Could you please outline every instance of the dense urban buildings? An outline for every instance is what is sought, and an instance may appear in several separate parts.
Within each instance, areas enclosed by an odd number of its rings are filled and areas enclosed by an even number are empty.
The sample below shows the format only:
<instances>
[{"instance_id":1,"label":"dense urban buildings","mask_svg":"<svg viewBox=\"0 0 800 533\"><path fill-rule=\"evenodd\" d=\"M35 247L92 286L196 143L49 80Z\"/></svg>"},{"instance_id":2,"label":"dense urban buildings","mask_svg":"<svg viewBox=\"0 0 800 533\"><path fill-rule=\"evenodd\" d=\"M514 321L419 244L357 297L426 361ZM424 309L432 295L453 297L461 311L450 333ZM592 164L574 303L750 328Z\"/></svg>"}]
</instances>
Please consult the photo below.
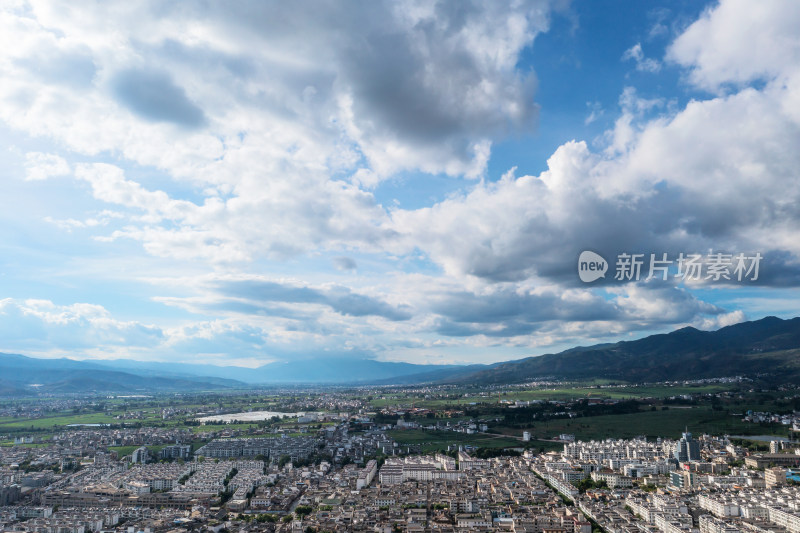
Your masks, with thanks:
<instances>
[{"instance_id":1,"label":"dense urban buildings","mask_svg":"<svg viewBox=\"0 0 800 533\"><path fill-rule=\"evenodd\" d=\"M469 418L463 410L392 406L369 410L368 400L354 400L347 394L330 391L287 401L286 406L307 408L285 418L276 417L245 425L234 423L241 413L213 415L231 419L230 423L213 421L181 427L77 427L60 429L45 439L35 433L18 435L0 450L0 527L10 531L53 532L129 531L176 532L205 528L215 531L431 531L448 532L491 531L547 533L733 533L799 533L800 447L785 438L777 438L755 450L735 438L683 431L681 438L645 437L584 440L562 430L548 441L532 441L530 428L501 448L482 448L469 444L449 444L433 450L423 439L511 439L488 431L502 423L495 417ZM587 401L555 402L508 401L485 394L487 410L500 410L513 420L521 413L534 417L540 411L570 422ZM407 393L435 398L443 392L424 387ZM618 400L592 401L600 409L617 409ZM160 420L169 420L179 409L160 410ZM423 440L415 445L397 442L415 435Z\"/></svg>"}]
</instances>

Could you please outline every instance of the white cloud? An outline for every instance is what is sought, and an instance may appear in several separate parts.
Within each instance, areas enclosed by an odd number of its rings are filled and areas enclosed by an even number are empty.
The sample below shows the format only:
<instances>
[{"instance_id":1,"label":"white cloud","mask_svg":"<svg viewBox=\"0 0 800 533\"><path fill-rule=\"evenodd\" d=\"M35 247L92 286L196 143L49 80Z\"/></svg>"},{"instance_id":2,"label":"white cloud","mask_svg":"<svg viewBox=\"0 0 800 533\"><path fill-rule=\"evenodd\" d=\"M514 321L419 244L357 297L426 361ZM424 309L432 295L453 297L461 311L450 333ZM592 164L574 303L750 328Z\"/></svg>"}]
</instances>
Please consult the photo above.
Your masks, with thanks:
<instances>
[{"instance_id":1,"label":"white cloud","mask_svg":"<svg viewBox=\"0 0 800 533\"><path fill-rule=\"evenodd\" d=\"M108 225L112 220L116 219L123 218L123 215L117 212L108 210L104 210L94 213L83 220L79 220L74 218L58 219L48 216L44 217L45 221L69 232L75 229L85 229Z\"/></svg>"},{"instance_id":2,"label":"white cloud","mask_svg":"<svg viewBox=\"0 0 800 533\"><path fill-rule=\"evenodd\" d=\"M145 189L138 183L125 179L123 169L116 166L104 163L80 164L75 171L76 177L87 182L91 185L94 197L101 201L148 212L152 216L148 218L154 222L158 222L163 218L174 220L187 218L190 212L198 207L190 202L174 200L162 191L150 191Z\"/></svg>"},{"instance_id":3,"label":"white cloud","mask_svg":"<svg viewBox=\"0 0 800 533\"><path fill-rule=\"evenodd\" d=\"M689 80L700 88L716 91L726 84L740 85L759 79L776 80L781 84L796 75L800 61L800 34L796 31L800 23L800 3L777 0L751 2L744 0L723 0L716 6L709 9L677 38L668 50L667 58L690 69Z\"/></svg>"},{"instance_id":4,"label":"white cloud","mask_svg":"<svg viewBox=\"0 0 800 533\"><path fill-rule=\"evenodd\" d=\"M160 344L163 338L163 331L155 326L132 321L121 321L113 318L105 308L96 304L80 303L65 305L58 305L48 300L18 300L7 298L0 301L0 320L4 349L44 352L62 350L73 353L80 353L97 348L112 350L123 350L127 347L142 347L151 348Z\"/></svg>"},{"instance_id":5,"label":"white cloud","mask_svg":"<svg viewBox=\"0 0 800 533\"><path fill-rule=\"evenodd\" d=\"M636 66L636 70L643 72L657 73L661 70L661 65L658 61L651 58L646 58L642 48L641 43L636 43L636 44L624 52L622 58L623 61L633 60Z\"/></svg>"},{"instance_id":6,"label":"white cloud","mask_svg":"<svg viewBox=\"0 0 800 533\"><path fill-rule=\"evenodd\" d=\"M590 111L589 115L585 119L583 124L588 125L594 122L604 115L605 111L600 103L601 102L587 102L587 107Z\"/></svg>"},{"instance_id":7,"label":"white cloud","mask_svg":"<svg viewBox=\"0 0 800 533\"><path fill-rule=\"evenodd\" d=\"M737 324L745 321L746 317L743 311L737 310L729 313L725 313L714 317L706 317L695 320L692 325L698 329L705 330L715 330L720 328Z\"/></svg>"},{"instance_id":8,"label":"white cloud","mask_svg":"<svg viewBox=\"0 0 800 533\"><path fill-rule=\"evenodd\" d=\"M48 154L37 152L30 152L25 155L26 176L25 179L29 181L35 181L44 180L54 176L64 176L70 174L70 168L66 160L61 156L54 154Z\"/></svg>"},{"instance_id":9,"label":"white cloud","mask_svg":"<svg viewBox=\"0 0 800 533\"><path fill-rule=\"evenodd\" d=\"M701 317L710 315L717 319L724 313L723 309L695 298L689 291L665 284L642 283L634 284L610 289L610 293L618 295L615 301L629 321L640 321L644 324L652 324L660 321L666 324L678 324L698 320L709 320Z\"/></svg>"}]
</instances>

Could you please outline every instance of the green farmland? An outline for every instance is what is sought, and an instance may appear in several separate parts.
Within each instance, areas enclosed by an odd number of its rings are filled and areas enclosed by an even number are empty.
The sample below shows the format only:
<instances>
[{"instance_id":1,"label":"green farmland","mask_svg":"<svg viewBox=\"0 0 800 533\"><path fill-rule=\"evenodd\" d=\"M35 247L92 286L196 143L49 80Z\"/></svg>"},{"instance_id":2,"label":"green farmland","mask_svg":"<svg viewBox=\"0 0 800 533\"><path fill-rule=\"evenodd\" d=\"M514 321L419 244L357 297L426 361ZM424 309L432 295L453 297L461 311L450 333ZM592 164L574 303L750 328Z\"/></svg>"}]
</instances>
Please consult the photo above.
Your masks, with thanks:
<instances>
[{"instance_id":1,"label":"green farmland","mask_svg":"<svg viewBox=\"0 0 800 533\"><path fill-rule=\"evenodd\" d=\"M739 418L722 411L715 411L707 406L683 408L672 407L667 410L648 410L630 414L608 415L568 419L557 419L535 423L525 430L531 432L532 438L550 439L562 433L574 434L578 440L617 438L630 438L642 435L652 438L661 437L677 439L686 428L697 434L706 433L718 435L729 434L749 435L766 434L786 436L788 429L780 424L774 424L765 426L743 422ZM521 435L523 429L513 429L499 427L499 431L512 435Z\"/></svg>"},{"instance_id":2,"label":"green farmland","mask_svg":"<svg viewBox=\"0 0 800 533\"><path fill-rule=\"evenodd\" d=\"M523 443L518 439L500 435L496 436L481 434L468 434L449 431L405 430L393 430L386 433L400 444L421 444L423 452L445 448L449 445L458 444L463 444L489 448L521 447Z\"/></svg>"}]
</instances>

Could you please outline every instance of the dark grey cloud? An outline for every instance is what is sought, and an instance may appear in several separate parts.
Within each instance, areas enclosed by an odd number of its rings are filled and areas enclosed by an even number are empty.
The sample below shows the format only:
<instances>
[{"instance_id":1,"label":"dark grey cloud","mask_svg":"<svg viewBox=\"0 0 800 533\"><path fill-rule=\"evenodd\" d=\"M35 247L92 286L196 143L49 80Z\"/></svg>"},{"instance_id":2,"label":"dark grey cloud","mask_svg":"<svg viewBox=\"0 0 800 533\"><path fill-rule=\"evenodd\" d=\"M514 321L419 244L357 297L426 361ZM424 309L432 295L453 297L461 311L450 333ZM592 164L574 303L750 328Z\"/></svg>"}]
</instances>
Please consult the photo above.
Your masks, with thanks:
<instances>
[{"instance_id":1,"label":"dark grey cloud","mask_svg":"<svg viewBox=\"0 0 800 533\"><path fill-rule=\"evenodd\" d=\"M205 124L206 118L202 110L187 97L184 89L174 83L170 76L165 73L134 68L117 73L113 78L111 84L113 93L117 100L143 119L155 122L168 122L189 128L196 128Z\"/></svg>"},{"instance_id":2,"label":"dark grey cloud","mask_svg":"<svg viewBox=\"0 0 800 533\"><path fill-rule=\"evenodd\" d=\"M551 320L566 320L579 321L608 320L620 318L619 310L610 302L598 297L573 301L561 298L558 293L532 294L518 292L514 290L503 290L488 294L478 294L464 291L433 296L431 306L432 310L454 322L486 324L498 324L516 320L533 323Z\"/></svg>"},{"instance_id":3,"label":"dark grey cloud","mask_svg":"<svg viewBox=\"0 0 800 533\"><path fill-rule=\"evenodd\" d=\"M403 307L396 307L378 299L356 293L345 287L339 286L321 289L302 286L287 285L269 281L255 280L220 281L213 286L217 293L228 298L240 298L257 305L266 302L281 302L291 304L315 304L327 306L340 314L359 317L366 316L380 316L392 321L401 321L410 319L412 315L409 308Z\"/></svg>"},{"instance_id":4,"label":"dark grey cloud","mask_svg":"<svg viewBox=\"0 0 800 533\"><path fill-rule=\"evenodd\" d=\"M228 311L243 314L285 318L293 320L304 321L311 321L314 317L310 313L299 311L286 305L270 305L263 303L257 303L249 301L235 300L226 299L207 304L192 303L193 307L201 308L205 311Z\"/></svg>"},{"instance_id":5,"label":"dark grey cloud","mask_svg":"<svg viewBox=\"0 0 800 533\"><path fill-rule=\"evenodd\" d=\"M736 283L732 282L731 285L742 286L752 286L775 287L781 288L788 287L800 287L800 260L789 252L778 250L769 250L762 253L762 259L759 265L758 280L749 280L742 283ZM751 257L757 252L761 253L760 250L745 250L741 253L747 252Z\"/></svg>"},{"instance_id":6,"label":"dark grey cloud","mask_svg":"<svg viewBox=\"0 0 800 533\"><path fill-rule=\"evenodd\" d=\"M414 39L430 40L437 27L422 28L423 36L405 34L387 34L377 31L354 44L353 52L347 55L344 65L355 96L354 103L359 116L368 117L383 129L382 134L392 134L416 144L447 141L463 149L462 157L469 158L468 146L461 143L477 135L502 135L512 128L533 128L537 110L533 100L536 85L534 77L507 80L517 82L519 94L514 95L521 105L520 113L512 118L498 112L495 106L468 108L463 104L484 80L484 74L477 64L477 58L458 50L442 51L442 56L430 64L430 58L415 53L410 41ZM425 70L433 64L441 70L433 74Z\"/></svg>"},{"instance_id":7,"label":"dark grey cloud","mask_svg":"<svg viewBox=\"0 0 800 533\"><path fill-rule=\"evenodd\" d=\"M526 335L529 335L540 329L541 325L512 320L507 321L500 324L495 328L489 328L484 324L468 324L456 322L445 319L439 319L434 329L438 334L453 337L467 337L479 335L483 335L488 337L501 338Z\"/></svg>"},{"instance_id":8,"label":"dark grey cloud","mask_svg":"<svg viewBox=\"0 0 800 533\"><path fill-rule=\"evenodd\" d=\"M511 289L479 294L465 291L434 294L429 297L432 312L438 314L433 330L442 335L461 337L479 335L491 337L506 337L527 335L548 330L565 323L614 322L629 331L659 328L678 323L689 323L724 314L726 309L699 300L689 292L662 281L651 280L645 283L618 288L614 297L608 299L598 296L564 297L558 292L535 294L520 292Z\"/></svg>"},{"instance_id":9,"label":"dark grey cloud","mask_svg":"<svg viewBox=\"0 0 800 533\"><path fill-rule=\"evenodd\" d=\"M461 161L469 161L473 156L473 145L476 139L488 137L500 138L512 132L530 131L535 125L539 107L534 103L536 79L532 72L521 73L497 62L487 62L485 57L466 47L471 29L480 27L485 20L495 18L500 26L504 22L502 13L488 5L475 2L439 3L435 5L435 18L419 20L411 29L392 17L391 5L384 5L387 23L375 27L375 18L344 45L346 53L341 58L341 81L352 92L356 123L365 132L382 139L400 139L412 146L427 149L433 144L447 147L447 151ZM521 20L531 17L528 10L533 4L522 4L517 14ZM515 111L510 113L506 104L512 103Z\"/></svg>"}]
</instances>

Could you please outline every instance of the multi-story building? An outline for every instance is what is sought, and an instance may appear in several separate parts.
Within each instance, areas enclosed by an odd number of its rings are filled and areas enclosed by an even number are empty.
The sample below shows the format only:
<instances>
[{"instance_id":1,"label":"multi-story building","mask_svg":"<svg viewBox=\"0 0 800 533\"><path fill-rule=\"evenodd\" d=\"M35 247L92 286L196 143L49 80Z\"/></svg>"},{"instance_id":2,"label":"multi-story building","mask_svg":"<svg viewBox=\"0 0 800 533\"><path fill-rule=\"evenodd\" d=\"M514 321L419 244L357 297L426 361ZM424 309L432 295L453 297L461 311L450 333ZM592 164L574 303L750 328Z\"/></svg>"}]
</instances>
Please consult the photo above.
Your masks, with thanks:
<instances>
[{"instance_id":1,"label":"multi-story building","mask_svg":"<svg viewBox=\"0 0 800 533\"><path fill-rule=\"evenodd\" d=\"M765 471L765 485L767 489L770 489L786 484L787 478L787 470L782 468L774 467L776 468L770 468Z\"/></svg>"},{"instance_id":2,"label":"multi-story building","mask_svg":"<svg viewBox=\"0 0 800 533\"><path fill-rule=\"evenodd\" d=\"M687 431L682 434L682 438L675 444L674 452L673 454L674 458L680 462L698 461L701 459L699 442L693 439L691 433Z\"/></svg>"},{"instance_id":3,"label":"multi-story building","mask_svg":"<svg viewBox=\"0 0 800 533\"><path fill-rule=\"evenodd\" d=\"M188 459L191 454L191 445L186 445L177 444L173 445L169 445L162 448L159 452L159 459Z\"/></svg>"}]
</instances>

